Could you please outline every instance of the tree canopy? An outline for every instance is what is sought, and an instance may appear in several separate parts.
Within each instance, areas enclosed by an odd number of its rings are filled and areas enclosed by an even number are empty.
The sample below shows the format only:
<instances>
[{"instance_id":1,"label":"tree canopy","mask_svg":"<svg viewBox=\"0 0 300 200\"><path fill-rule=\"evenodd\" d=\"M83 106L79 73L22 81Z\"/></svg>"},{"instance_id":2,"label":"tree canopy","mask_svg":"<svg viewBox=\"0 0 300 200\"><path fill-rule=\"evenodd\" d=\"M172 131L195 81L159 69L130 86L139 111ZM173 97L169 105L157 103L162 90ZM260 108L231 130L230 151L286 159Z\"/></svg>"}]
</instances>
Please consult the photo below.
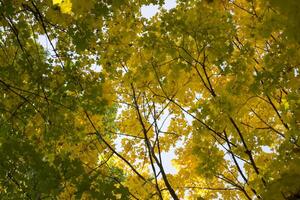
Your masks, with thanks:
<instances>
[{"instance_id":1,"label":"tree canopy","mask_svg":"<svg viewBox=\"0 0 300 200\"><path fill-rule=\"evenodd\" d=\"M163 8L164 0L0 0L0 184L0 199L7 199L182 199L258 199L291 200L300 198L300 81L299 77L300 59L300 2L295 0L177 0L176 7L169 10ZM149 20L141 15L141 8L151 4L159 6L159 12ZM177 172L169 173L164 158L167 152L174 152L173 164Z\"/></svg>"}]
</instances>

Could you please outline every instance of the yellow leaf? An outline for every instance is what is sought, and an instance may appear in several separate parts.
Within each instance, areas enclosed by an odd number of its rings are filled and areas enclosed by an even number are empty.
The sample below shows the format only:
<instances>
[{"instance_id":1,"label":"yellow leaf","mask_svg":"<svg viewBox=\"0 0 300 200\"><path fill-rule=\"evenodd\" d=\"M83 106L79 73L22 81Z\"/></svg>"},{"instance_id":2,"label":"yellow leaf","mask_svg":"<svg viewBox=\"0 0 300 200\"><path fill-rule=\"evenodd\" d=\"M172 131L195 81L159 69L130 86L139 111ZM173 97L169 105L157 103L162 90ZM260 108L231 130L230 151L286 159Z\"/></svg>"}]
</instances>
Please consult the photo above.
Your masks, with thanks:
<instances>
[{"instance_id":1,"label":"yellow leaf","mask_svg":"<svg viewBox=\"0 0 300 200\"><path fill-rule=\"evenodd\" d=\"M61 12L64 13L70 14L72 11L72 4L71 0L53 0L53 4L56 5L56 4L59 5L60 9L61 7Z\"/></svg>"}]
</instances>

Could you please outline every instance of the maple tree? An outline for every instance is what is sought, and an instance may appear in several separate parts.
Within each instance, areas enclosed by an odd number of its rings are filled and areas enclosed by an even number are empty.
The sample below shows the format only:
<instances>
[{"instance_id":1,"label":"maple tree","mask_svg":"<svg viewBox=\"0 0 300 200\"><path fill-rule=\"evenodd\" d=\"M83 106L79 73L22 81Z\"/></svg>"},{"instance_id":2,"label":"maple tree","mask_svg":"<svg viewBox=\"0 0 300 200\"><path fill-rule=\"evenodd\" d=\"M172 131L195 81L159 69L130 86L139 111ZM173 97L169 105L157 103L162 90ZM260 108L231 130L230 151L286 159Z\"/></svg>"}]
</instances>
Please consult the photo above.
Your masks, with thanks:
<instances>
[{"instance_id":1,"label":"maple tree","mask_svg":"<svg viewBox=\"0 0 300 200\"><path fill-rule=\"evenodd\" d=\"M298 199L300 195L300 86L299 74L300 62L299 12L300 4L295 0L178 0L175 8L169 10L161 9L153 18L147 19L141 15L141 6L153 4L163 6L164 0L84 0L0 0L0 112L0 199L219 199ZM163 154L174 150L176 155L173 161L177 171L174 175L167 172ZM46 38L49 49L39 41L40 37Z\"/></svg>"}]
</instances>

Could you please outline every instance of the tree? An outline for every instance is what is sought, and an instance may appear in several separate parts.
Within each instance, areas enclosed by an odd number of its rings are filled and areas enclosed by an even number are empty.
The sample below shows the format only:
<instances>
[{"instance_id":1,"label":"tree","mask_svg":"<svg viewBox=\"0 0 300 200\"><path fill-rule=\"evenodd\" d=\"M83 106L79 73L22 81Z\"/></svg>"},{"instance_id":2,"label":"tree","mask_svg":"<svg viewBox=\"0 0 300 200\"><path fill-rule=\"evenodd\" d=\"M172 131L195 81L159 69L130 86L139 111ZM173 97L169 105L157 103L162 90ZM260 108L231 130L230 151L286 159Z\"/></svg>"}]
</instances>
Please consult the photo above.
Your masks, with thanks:
<instances>
[{"instance_id":1,"label":"tree","mask_svg":"<svg viewBox=\"0 0 300 200\"><path fill-rule=\"evenodd\" d=\"M300 83L299 79L300 47L298 11L300 4L295 0L282 1L276 0L192 0L188 1L178 0L175 8L168 10L161 8L159 13L150 19L143 18L140 11L142 6L152 4L163 5L164 1L150 0L124 0L120 1L72 0L0 0L0 91L0 127L0 195L2 199L212 199L297 199L300 195L300 120ZM174 162L178 173L169 174L163 161L163 152L176 151ZM39 41L44 37L48 44L48 49Z\"/></svg>"}]
</instances>

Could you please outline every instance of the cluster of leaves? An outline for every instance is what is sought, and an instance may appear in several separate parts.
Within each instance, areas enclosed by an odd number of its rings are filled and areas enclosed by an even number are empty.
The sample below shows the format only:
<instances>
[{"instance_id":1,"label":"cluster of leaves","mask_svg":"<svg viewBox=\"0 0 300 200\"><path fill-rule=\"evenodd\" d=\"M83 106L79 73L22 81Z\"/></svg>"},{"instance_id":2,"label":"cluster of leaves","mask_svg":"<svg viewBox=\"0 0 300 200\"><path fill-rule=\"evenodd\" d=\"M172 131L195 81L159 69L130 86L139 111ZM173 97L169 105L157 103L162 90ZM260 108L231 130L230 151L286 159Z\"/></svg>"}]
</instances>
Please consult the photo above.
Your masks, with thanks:
<instances>
[{"instance_id":1,"label":"cluster of leaves","mask_svg":"<svg viewBox=\"0 0 300 200\"><path fill-rule=\"evenodd\" d=\"M300 89L299 70L300 66L299 5L296 0L281 1L277 0L178 0L176 7L170 10L163 9L150 19L143 18L140 11L142 6L151 4L164 5L162 0L85 0L0 0L0 179L0 199L170 199L274 199L297 199L300 195ZM174 165L178 171L174 174L168 174L162 154L170 151L175 151Z\"/></svg>"}]
</instances>

